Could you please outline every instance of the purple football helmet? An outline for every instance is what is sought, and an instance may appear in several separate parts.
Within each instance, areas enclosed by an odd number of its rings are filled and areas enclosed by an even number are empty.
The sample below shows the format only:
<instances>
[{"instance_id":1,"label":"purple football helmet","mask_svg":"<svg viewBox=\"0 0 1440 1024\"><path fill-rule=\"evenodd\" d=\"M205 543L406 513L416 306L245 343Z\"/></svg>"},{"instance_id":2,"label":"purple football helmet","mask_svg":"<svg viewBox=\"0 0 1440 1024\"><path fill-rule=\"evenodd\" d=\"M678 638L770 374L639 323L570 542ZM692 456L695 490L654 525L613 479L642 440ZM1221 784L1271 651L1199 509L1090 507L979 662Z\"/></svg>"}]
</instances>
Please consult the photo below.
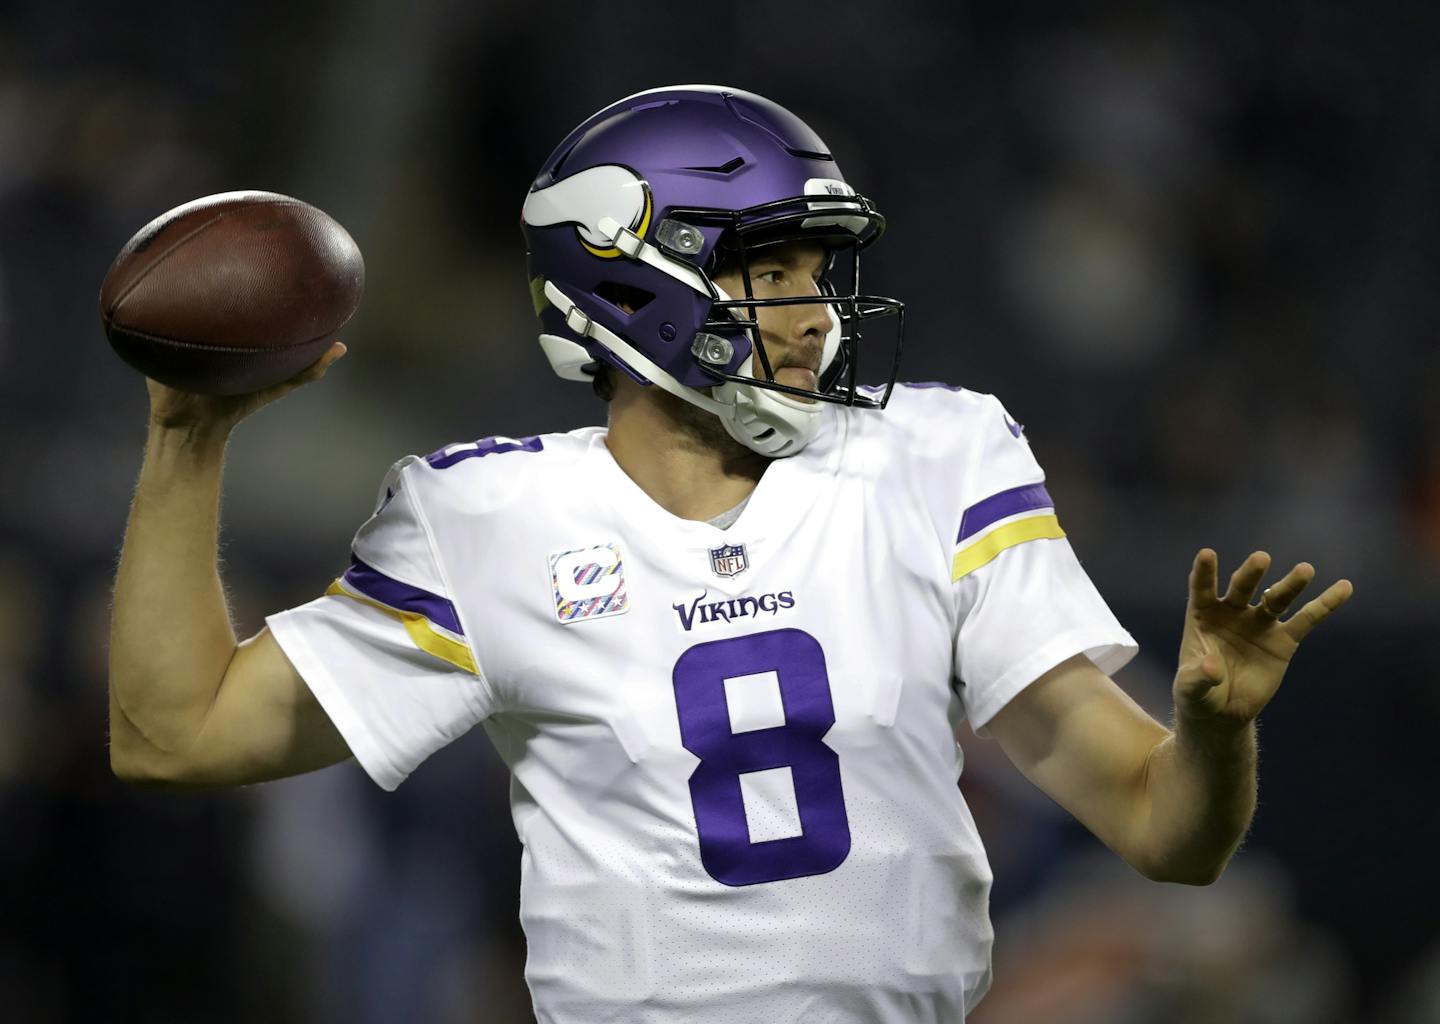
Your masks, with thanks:
<instances>
[{"instance_id":1,"label":"purple football helmet","mask_svg":"<svg viewBox=\"0 0 1440 1024\"><path fill-rule=\"evenodd\" d=\"M772 456L794 455L814 436L823 402L883 409L894 385L903 333L903 304L894 299L858 294L860 251L881 235L885 219L846 183L823 141L793 113L755 94L720 86L696 85L649 90L616 102L582 122L550 155L525 200L522 217L533 297L542 325L540 342L555 371L566 379L590 380L603 362L643 384L656 385L720 417L730 435L757 452ZM755 318L755 307L823 303L834 325L825 340L816 390L799 389L777 382ZM827 248L830 269L817 297L755 299L747 261L760 246L799 239L818 241ZM896 316L894 357L884 387L860 389L856 382L862 323L883 314ZM744 296L727 296L711 280L719 260L742 269Z\"/></svg>"}]
</instances>

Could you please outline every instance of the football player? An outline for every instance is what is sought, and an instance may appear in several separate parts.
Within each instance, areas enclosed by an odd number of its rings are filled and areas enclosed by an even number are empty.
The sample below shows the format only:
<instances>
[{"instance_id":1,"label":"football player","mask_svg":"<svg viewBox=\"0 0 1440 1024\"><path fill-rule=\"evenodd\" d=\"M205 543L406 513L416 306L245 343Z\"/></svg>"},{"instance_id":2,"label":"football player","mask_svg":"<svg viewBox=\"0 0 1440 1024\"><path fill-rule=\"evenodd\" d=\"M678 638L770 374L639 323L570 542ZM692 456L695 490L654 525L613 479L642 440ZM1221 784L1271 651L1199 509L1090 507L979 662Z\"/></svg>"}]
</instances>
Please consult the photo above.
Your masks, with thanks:
<instances>
[{"instance_id":1,"label":"football player","mask_svg":"<svg viewBox=\"0 0 1440 1024\"><path fill-rule=\"evenodd\" d=\"M294 381L243 400L184 395L151 382L151 432L117 578L111 657L112 765L121 778L158 784L235 785L300 773L353 756L379 785L392 790L431 753L480 723L511 770L514 823L524 847L521 904L535 1012L542 1022L955 1022L982 997L990 977L989 864L960 791L960 725L994 737L1017 767L1147 878L1204 885L1218 876L1245 833L1255 802L1254 719L1275 692L1298 642L1352 593L1343 579L1290 615L1315 570L1300 563L1254 600L1270 558L1252 553L1220 589L1215 552L1200 550L1191 570L1169 729L1146 714L1109 678L1137 649L1077 563L1025 433L994 397L955 387L895 384L896 359L884 358L879 386L862 386L857 365L883 324L900 328L901 303L860 291L859 259L885 228L877 208L848 184L822 139L786 109L742 90L695 86L641 92L603 109L574 130L546 162L524 202L523 224L543 352L561 377L590 383L609 403L608 425L558 434L461 442L393 463L353 544L349 568L314 602L270 616L258 635L236 645L215 566L217 498L225 439L237 421L280 394L323 375L343 345Z\"/></svg>"}]
</instances>

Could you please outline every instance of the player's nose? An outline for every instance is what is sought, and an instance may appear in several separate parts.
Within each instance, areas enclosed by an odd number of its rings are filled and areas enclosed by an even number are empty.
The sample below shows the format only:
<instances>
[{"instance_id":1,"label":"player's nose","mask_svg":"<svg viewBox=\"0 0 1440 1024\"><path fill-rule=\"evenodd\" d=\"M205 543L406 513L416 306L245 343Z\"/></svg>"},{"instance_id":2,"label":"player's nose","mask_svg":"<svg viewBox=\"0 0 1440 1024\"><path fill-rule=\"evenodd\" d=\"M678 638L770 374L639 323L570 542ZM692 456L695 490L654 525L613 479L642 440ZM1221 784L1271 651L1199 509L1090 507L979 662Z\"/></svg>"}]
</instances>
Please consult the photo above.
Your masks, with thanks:
<instances>
[{"instance_id":1,"label":"player's nose","mask_svg":"<svg viewBox=\"0 0 1440 1024\"><path fill-rule=\"evenodd\" d=\"M817 337L823 340L835 326L828 303L817 301L812 303L797 304L791 308L797 311L794 327L797 339Z\"/></svg>"}]
</instances>

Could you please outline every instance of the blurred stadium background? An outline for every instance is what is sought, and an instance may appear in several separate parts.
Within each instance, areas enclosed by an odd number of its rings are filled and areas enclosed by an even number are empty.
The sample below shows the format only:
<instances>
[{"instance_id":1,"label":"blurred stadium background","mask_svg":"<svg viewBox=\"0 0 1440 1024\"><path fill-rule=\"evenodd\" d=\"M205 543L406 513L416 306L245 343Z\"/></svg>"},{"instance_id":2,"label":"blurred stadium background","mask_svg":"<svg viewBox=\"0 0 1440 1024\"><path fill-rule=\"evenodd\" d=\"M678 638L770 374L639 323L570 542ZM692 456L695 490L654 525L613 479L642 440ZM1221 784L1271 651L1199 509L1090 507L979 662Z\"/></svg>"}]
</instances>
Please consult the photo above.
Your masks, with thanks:
<instances>
[{"instance_id":1,"label":"blurred stadium background","mask_svg":"<svg viewBox=\"0 0 1440 1024\"><path fill-rule=\"evenodd\" d=\"M867 269L871 288L909 303L905 379L942 379L1000 395L1031 436L1077 551L1144 651L1120 681L1163 720L1191 553L1209 543L1229 566L1256 546L1357 582L1357 601L1310 641L1262 722L1261 802L1251 838L1224 878L1208 890L1151 885L1131 873L1012 770L992 744L968 736L964 783L995 867L996 985L974 1019L982 1024L1440 1022L1437 757L1440 675L1426 644L1440 624L1440 20L1432 3L1186 1L1166 4L930 3L729 4L307 1L282 5L7 0L0 4L0 994L1 1015L15 1022L528 1021L516 911L518 857L502 770L479 731L434 758L395 796L383 796L354 765L245 791L177 796L128 790L108 774L104 691L109 588L145 434L145 388L109 351L97 324L97 286L117 248L150 217L198 195L251 186L302 196L346 223L368 259L368 293L336 372L243 425L230 446L222 562L242 637L270 611L311 600L338 574L390 462L455 440L573 428L604 416L586 389L554 379L536 348L517 225L521 198L544 156L572 125L613 98L662 83L717 80L770 95L810 121L891 222Z\"/></svg>"}]
</instances>

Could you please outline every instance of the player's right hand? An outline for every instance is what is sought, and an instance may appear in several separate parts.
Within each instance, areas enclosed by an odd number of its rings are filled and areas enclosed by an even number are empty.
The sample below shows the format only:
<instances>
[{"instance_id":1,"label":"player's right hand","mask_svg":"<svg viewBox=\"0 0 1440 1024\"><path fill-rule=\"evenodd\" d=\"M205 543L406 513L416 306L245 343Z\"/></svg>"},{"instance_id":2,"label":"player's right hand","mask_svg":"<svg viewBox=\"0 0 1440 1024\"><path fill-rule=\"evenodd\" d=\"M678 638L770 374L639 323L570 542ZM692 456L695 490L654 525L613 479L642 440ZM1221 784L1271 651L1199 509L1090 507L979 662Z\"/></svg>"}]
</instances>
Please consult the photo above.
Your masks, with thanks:
<instances>
[{"instance_id":1,"label":"player's right hand","mask_svg":"<svg viewBox=\"0 0 1440 1024\"><path fill-rule=\"evenodd\" d=\"M146 377L150 400L150 425L166 429L218 429L225 432L256 411L297 388L322 378L332 364L345 355L347 347L337 339L314 364L288 380L256 392L239 395L208 395L182 391Z\"/></svg>"}]
</instances>

